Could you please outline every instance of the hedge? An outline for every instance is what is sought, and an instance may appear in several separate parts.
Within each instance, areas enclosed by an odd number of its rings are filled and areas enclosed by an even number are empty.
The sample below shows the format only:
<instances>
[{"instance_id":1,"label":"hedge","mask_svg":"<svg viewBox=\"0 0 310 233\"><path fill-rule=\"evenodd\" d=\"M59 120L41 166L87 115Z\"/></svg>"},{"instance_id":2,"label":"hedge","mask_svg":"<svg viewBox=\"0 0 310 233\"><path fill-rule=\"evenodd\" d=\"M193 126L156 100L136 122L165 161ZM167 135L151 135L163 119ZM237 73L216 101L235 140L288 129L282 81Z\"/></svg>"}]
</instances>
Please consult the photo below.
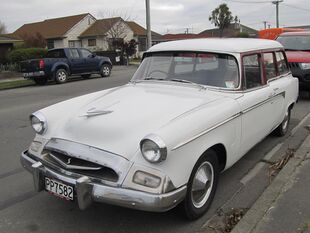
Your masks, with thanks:
<instances>
[{"instance_id":1,"label":"hedge","mask_svg":"<svg viewBox=\"0 0 310 233\"><path fill-rule=\"evenodd\" d=\"M15 49L10 52L9 51L8 57L9 61L13 63L19 62L25 60L32 59L43 58L45 57L47 53L47 49L39 48L22 48L20 49Z\"/></svg>"}]
</instances>

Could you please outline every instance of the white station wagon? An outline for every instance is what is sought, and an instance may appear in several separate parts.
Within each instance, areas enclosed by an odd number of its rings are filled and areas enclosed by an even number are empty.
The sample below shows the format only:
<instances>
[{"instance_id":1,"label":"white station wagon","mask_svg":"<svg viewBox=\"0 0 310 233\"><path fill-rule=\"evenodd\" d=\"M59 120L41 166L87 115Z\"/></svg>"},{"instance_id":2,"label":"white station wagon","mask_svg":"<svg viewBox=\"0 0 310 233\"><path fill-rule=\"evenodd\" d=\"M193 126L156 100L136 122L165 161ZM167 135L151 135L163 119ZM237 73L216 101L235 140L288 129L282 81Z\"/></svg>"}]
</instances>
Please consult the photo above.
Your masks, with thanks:
<instances>
[{"instance_id":1,"label":"white station wagon","mask_svg":"<svg viewBox=\"0 0 310 233\"><path fill-rule=\"evenodd\" d=\"M81 209L85 209L93 202L100 202L142 210L160 212L169 210L182 203L186 216L190 219L195 219L203 215L209 207L215 194L220 172L229 168L255 145L272 132L281 136L287 132L291 111L298 97L298 80L293 78L289 69L283 47L277 41L254 39L197 39L162 43L154 46L145 53L141 64L130 82L126 85L74 98L37 111L30 116L32 126L36 135L28 150L21 154L21 164L33 174L36 191L45 190L64 199L76 201Z\"/></svg>"}]
</instances>

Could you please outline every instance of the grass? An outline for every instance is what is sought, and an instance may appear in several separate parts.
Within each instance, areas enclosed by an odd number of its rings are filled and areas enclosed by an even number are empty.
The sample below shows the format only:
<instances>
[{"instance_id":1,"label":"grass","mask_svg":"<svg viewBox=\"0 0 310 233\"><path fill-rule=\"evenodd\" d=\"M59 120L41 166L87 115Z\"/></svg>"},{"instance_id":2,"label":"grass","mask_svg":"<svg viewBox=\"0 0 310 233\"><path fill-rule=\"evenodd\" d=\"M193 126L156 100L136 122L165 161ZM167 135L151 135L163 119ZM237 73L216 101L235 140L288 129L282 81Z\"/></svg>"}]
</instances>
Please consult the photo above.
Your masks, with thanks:
<instances>
[{"instance_id":1,"label":"grass","mask_svg":"<svg viewBox=\"0 0 310 233\"><path fill-rule=\"evenodd\" d=\"M13 80L15 81L10 81L0 82L0 90L10 89L13 88L24 87L34 85L34 82L31 80Z\"/></svg>"}]
</instances>

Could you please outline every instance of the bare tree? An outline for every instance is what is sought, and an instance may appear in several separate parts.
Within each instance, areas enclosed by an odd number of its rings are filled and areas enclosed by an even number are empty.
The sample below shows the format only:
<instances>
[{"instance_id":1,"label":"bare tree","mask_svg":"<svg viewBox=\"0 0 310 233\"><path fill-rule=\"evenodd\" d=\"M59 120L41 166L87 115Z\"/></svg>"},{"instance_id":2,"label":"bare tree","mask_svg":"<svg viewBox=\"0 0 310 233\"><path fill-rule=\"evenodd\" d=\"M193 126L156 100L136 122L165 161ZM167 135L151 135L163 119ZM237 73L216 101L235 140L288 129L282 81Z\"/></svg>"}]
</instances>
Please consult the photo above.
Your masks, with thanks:
<instances>
[{"instance_id":1,"label":"bare tree","mask_svg":"<svg viewBox=\"0 0 310 233\"><path fill-rule=\"evenodd\" d=\"M106 30L107 38L106 38L109 43L110 49L122 49L122 48L124 44L124 40L128 34L128 27L126 23L126 21L131 21L133 20L129 15L127 12L125 12L117 10L112 10L110 11L106 10L104 11L99 11L97 15L102 18L104 22L102 26L106 28L103 29Z\"/></svg>"},{"instance_id":2,"label":"bare tree","mask_svg":"<svg viewBox=\"0 0 310 233\"><path fill-rule=\"evenodd\" d=\"M0 22L0 34L3 34L7 33L6 25L1 21Z\"/></svg>"}]
</instances>

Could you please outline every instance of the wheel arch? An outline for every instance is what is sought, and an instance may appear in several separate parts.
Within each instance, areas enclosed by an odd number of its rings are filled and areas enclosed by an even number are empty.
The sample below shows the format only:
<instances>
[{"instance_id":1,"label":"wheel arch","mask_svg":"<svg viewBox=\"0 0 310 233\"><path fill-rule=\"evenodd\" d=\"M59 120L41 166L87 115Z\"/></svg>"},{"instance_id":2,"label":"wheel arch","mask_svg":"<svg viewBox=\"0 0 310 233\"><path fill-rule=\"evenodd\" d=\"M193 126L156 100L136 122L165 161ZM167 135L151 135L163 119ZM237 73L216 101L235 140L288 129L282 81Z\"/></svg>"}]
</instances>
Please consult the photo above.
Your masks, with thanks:
<instances>
[{"instance_id":1,"label":"wheel arch","mask_svg":"<svg viewBox=\"0 0 310 233\"><path fill-rule=\"evenodd\" d=\"M219 164L220 171L223 171L225 169L227 161L227 152L225 147L221 142L210 147L206 150L204 152L199 158L198 160L202 157L210 150L214 150L216 152L217 156L217 157Z\"/></svg>"},{"instance_id":2,"label":"wheel arch","mask_svg":"<svg viewBox=\"0 0 310 233\"><path fill-rule=\"evenodd\" d=\"M54 74L58 71L57 70L61 69L65 69L67 71L68 75L70 75L70 71L69 66L65 63L58 63L54 64L54 65L51 71L52 71L52 74L56 75Z\"/></svg>"}]
</instances>

